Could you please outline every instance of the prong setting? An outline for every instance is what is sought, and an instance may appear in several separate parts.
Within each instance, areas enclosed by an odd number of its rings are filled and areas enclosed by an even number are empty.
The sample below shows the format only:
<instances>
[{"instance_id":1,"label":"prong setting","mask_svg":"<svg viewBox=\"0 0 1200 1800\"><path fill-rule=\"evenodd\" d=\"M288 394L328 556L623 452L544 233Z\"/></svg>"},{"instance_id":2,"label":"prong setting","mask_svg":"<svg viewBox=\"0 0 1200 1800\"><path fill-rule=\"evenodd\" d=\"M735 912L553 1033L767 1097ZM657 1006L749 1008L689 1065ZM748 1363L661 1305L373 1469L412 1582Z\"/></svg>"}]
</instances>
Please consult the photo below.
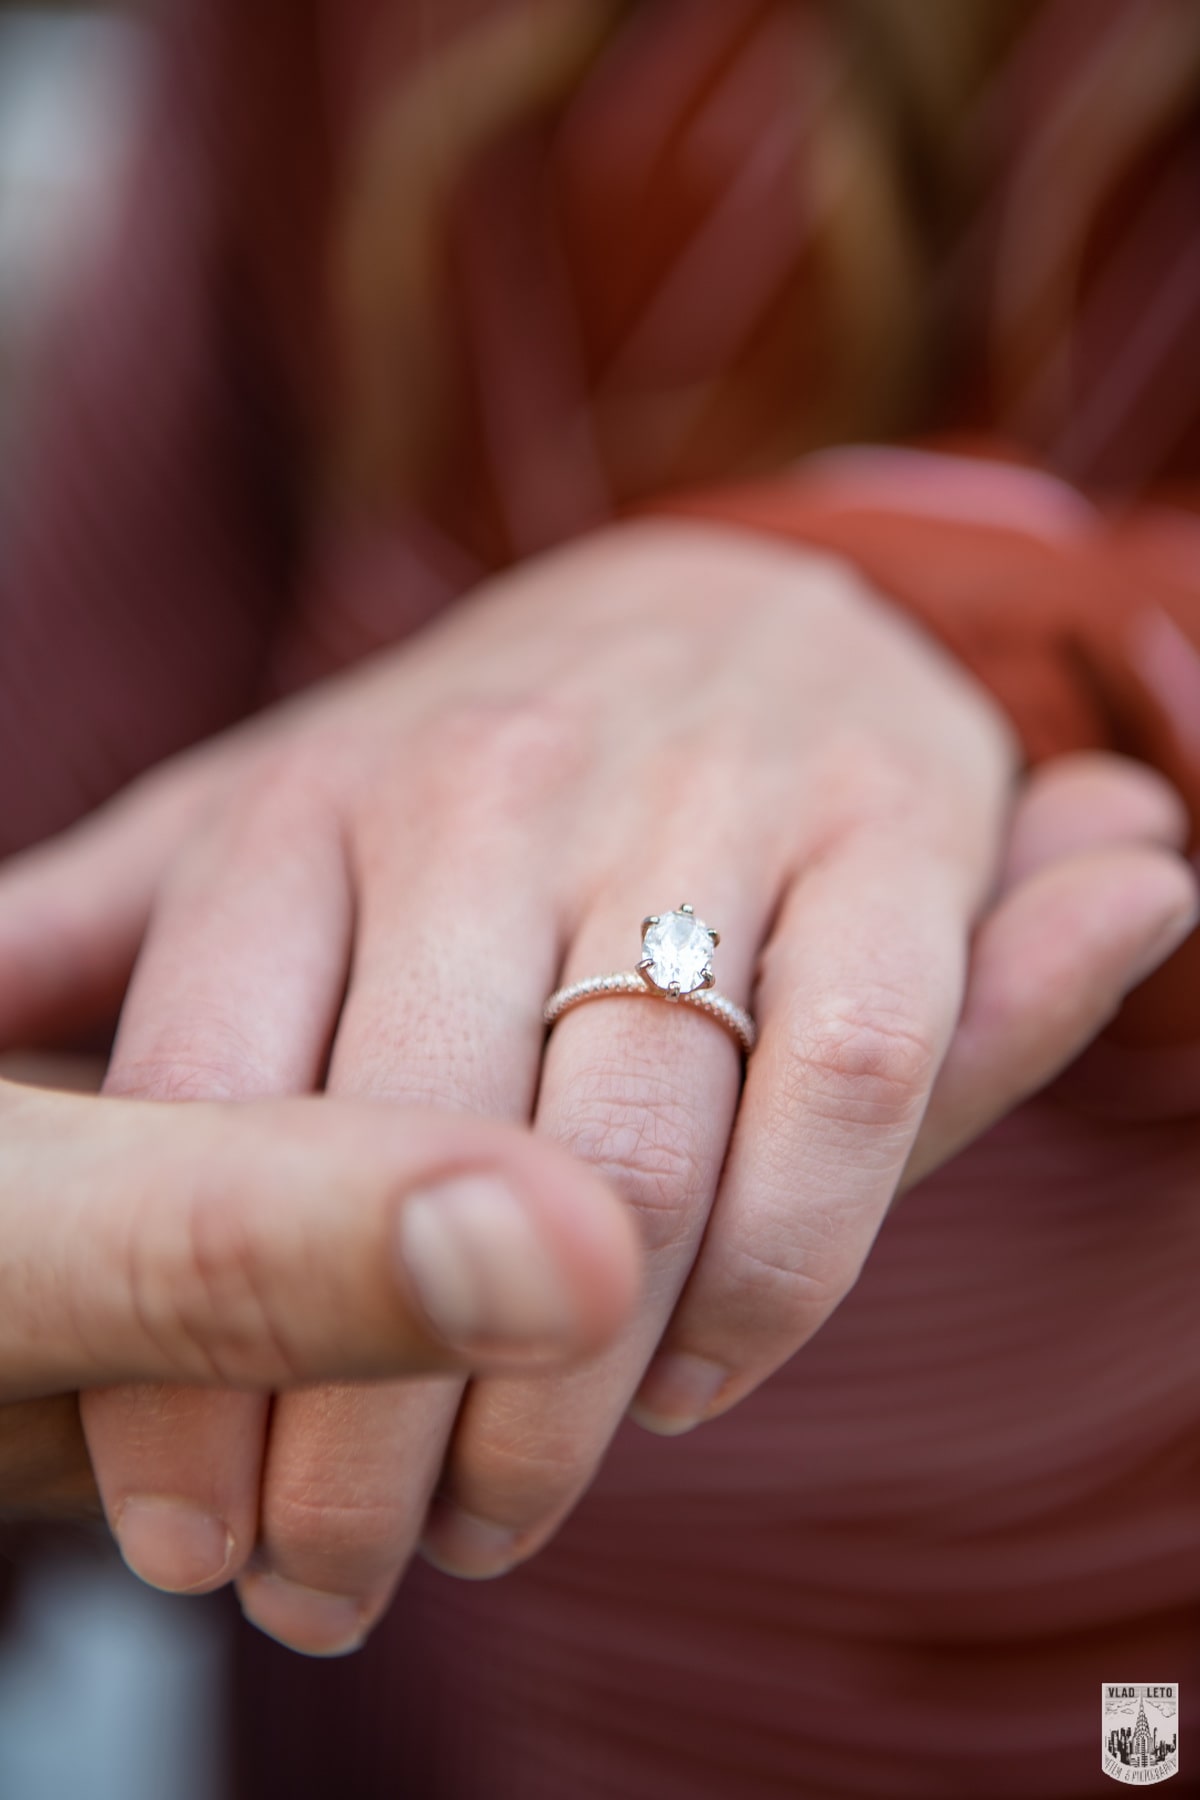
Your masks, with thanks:
<instances>
[{"instance_id":1,"label":"prong setting","mask_svg":"<svg viewBox=\"0 0 1200 1800\"><path fill-rule=\"evenodd\" d=\"M752 1016L715 988L713 954L721 935L697 916L691 904L686 902L671 912L647 915L642 922L642 953L634 969L587 977L555 991L544 1005L543 1019L551 1027L563 1011L594 996L621 994L651 996L705 1012L733 1036L747 1055L753 1050L758 1033Z\"/></svg>"},{"instance_id":2,"label":"prong setting","mask_svg":"<svg viewBox=\"0 0 1200 1800\"><path fill-rule=\"evenodd\" d=\"M637 965L639 975L653 991L672 1000L713 987L715 980L712 963L712 953L719 935L696 915L691 904L686 902L673 911L660 915L648 915L643 922L643 954Z\"/></svg>"}]
</instances>

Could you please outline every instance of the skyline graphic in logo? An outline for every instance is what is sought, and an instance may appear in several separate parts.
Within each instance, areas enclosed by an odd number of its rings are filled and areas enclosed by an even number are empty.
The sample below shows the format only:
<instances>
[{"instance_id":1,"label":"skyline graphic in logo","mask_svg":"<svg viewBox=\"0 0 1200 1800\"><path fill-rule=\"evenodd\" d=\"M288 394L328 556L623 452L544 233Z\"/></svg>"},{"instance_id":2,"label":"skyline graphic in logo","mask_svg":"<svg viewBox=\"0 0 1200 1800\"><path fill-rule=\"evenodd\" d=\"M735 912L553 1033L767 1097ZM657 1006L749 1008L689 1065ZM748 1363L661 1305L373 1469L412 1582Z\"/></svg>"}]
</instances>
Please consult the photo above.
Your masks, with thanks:
<instances>
[{"instance_id":1,"label":"skyline graphic in logo","mask_svg":"<svg viewBox=\"0 0 1200 1800\"><path fill-rule=\"evenodd\" d=\"M1179 1683L1125 1683L1102 1684L1102 1771L1112 1779L1131 1785L1149 1786L1167 1780L1179 1771L1178 1707Z\"/></svg>"}]
</instances>

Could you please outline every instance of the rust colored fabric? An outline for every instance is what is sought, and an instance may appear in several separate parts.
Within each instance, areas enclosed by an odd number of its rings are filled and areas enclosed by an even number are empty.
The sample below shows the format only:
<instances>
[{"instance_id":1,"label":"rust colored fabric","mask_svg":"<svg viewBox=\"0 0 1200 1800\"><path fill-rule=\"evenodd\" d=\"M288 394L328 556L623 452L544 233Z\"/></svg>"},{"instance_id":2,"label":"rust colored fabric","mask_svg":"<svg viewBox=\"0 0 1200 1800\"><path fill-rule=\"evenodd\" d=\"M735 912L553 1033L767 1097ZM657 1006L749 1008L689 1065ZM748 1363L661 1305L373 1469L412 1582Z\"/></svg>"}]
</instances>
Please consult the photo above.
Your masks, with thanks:
<instances>
[{"instance_id":1,"label":"rust colored fabric","mask_svg":"<svg viewBox=\"0 0 1200 1800\"><path fill-rule=\"evenodd\" d=\"M1046 477L1014 465L973 460L950 464L938 452L864 450L801 467L788 479L677 499L672 512L773 535L849 559L881 594L905 607L989 687L1015 723L1032 762L1075 749L1108 748L1136 757L1166 772L1186 799L1193 821L1192 849L1200 842L1200 522L1181 510L1147 506L1110 520ZM1141 1104L1158 1116L1191 1113L1200 1103L1200 944L1192 938L1127 1004L1088 1068L1097 1083L1092 1099L1129 1115ZM1121 1047L1151 1051L1141 1065Z\"/></svg>"},{"instance_id":2,"label":"rust colored fabric","mask_svg":"<svg viewBox=\"0 0 1200 1800\"><path fill-rule=\"evenodd\" d=\"M1200 21L1189 0L978 0L982 27L951 100L930 76L896 86L894 119L870 103L879 74L915 55L880 3L849 10L830 0L652 0L612 7L595 0L262 0L178 0L161 23L162 69L123 228L94 280L68 303L25 469L7 484L0 584L0 842L12 848L66 822L146 765L272 696L397 640L487 572L685 489L753 480L777 526L790 504L795 459L835 444L987 431L1086 492L1134 506L1156 490L1196 488L1200 373L1189 349L1200 321L1200 258L1191 226L1200 173ZM1004 677L1003 700L1023 717L1032 695L1065 711L1040 741L1069 739L1086 694L1050 671L1035 633ZM1000 665L962 621L966 601L925 611L988 676ZM1075 619L1110 665L1116 652L1107 606ZM553 48L514 77L513 21ZM922 10L949 41L961 8L931 0ZM859 11L877 39L856 37Z\"/></svg>"}]
</instances>

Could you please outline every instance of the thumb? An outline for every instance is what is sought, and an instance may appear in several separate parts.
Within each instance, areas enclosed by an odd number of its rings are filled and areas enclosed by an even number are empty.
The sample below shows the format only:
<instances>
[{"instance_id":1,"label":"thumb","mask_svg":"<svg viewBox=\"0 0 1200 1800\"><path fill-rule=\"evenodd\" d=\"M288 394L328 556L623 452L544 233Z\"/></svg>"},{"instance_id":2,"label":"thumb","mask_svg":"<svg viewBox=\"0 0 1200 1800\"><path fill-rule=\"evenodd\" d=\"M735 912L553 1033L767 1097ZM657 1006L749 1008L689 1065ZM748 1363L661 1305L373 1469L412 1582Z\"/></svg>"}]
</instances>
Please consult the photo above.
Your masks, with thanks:
<instances>
[{"instance_id":1,"label":"thumb","mask_svg":"<svg viewBox=\"0 0 1200 1800\"><path fill-rule=\"evenodd\" d=\"M256 1103L175 1105L50 1094L0 1083L0 1401L138 1379L272 1390L300 1382L561 1363L599 1346L616 1333L632 1306L638 1279L637 1237L628 1212L595 1175L557 1148L513 1126L419 1110L314 1098Z\"/></svg>"}]
</instances>

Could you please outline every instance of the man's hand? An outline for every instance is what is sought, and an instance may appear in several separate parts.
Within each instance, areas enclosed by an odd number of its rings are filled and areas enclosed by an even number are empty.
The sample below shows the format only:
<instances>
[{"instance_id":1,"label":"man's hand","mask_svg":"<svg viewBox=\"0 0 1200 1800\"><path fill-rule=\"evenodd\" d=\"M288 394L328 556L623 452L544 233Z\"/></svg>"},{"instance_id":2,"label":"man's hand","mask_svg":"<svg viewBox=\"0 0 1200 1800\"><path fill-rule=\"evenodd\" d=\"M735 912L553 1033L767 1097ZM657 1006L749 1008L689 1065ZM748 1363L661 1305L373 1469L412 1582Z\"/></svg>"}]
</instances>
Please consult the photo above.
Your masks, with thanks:
<instances>
[{"instance_id":1,"label":"man's hand","mask_svg":"<svg viewBox=\"0 0 1200 1800\"><path fill-rule=\"evenodd\" d=\"M328 1378L453 1374L480 1367L543 1368L576 1359L611 1337L631 1306L639 1273L635 1235L624 1208L586 1168L511 1127L406 1109L300 1099L252 1105L161 1106L48 1093L4 1081L0 1094L0 1515L86 1510L91 1494L73 1390L126 1381L234 1386L264 1393Z\"/></svg>"}]
</instances>

